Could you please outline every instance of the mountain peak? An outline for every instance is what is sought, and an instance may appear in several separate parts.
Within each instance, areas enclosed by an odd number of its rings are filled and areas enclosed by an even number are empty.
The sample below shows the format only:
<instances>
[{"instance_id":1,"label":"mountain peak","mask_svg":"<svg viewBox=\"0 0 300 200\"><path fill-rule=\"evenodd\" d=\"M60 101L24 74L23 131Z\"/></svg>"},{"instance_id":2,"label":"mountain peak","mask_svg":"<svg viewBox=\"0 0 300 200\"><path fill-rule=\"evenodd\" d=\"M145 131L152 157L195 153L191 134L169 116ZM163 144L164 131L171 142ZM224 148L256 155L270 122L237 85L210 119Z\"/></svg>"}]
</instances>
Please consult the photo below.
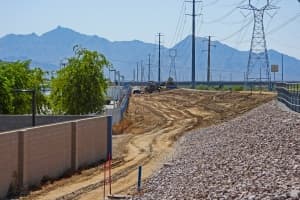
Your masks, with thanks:
<instances>
[{"instance_id":1,"label":"mountain peak","mask_svg":"<svg viewBox=\"0 0 300 200\"><path fill-rule=\"evenodd\" d=\"M57 26L55 29L51 30L50 31L43 34L42 37L48 36L51 35L63 35L61 34L66 35L70 34L75 35L79 35L79 33L74 31L74 30L60 26Z\"/></svg>"}]
</instances>

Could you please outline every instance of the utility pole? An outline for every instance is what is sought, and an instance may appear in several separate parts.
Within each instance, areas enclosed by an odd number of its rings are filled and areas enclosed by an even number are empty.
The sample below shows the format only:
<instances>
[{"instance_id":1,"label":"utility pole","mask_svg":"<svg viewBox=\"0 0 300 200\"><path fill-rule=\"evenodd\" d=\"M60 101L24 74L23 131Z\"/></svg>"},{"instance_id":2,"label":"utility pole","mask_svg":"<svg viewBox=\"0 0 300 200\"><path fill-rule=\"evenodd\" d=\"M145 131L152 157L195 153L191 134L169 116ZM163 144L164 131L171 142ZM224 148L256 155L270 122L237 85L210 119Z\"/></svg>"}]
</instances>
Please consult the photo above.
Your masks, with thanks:
<instances>
[{"instance_id":1,"label":"utility pole","mask_svg":"<svg viewBox=\"0 0 300 200\"><path fill-rule=\"evenodd\" d=\"M283 83L283 79L284 67L284 56L285 55L281 54L281 60L282 64L281 62L282 74L282 81Z\"/></svg>"},{"instance_id":2,"label":"utility pole","mask_svg":"<svg viewBox=\"0 0 300 200\"><path fill-rule=\"evenodd\" d=\"M141 82L144 82L144 72L143 61L141 61Z\"/></svg>"},{"instance_id":3,"label":"utility pole","mask_svg":"<svg viewBox=\"0 0 300 200\"><path fill-rule=\"evenodd\" d=\"M161 37L164 36L160 33L158 33L159 41L159 50L158 65L158 84L160 84L161 80Z\"/></svg>"},{"instance_id":4,"label":"utility pole","mask_svg":"<svg viewBox=\"0 0 300 200\"><path fill-rule=\"evenodd\" d=\"M191 2L193 5L192 11L192 15L189 16L192 16L192 89L195 89L195 76L196 70L195 72L196 57L195 52L196 54L196 46L195 42L196 38L196 31L195 33L196 25L196 6L196 2L202 2L200 1L193 0L191 1L185 1L187 2Z\"/></svg>"},{"instance_id":5,"label":"utility pole","mask_svg":"<svg viewBox=\"0 0 300 200\"><path fill-rule=\"evenodd\" d=\"M148 54L148 81L150 81L151 67L151 54Z\"/></svg>"},{"instance_id":6,"label":"utility pole","mask_svg":"<svg viewBox=\"0 0 300 200\"><path fill-rule=\"evenodd\" d=\"M139 80L139 63L137 61L137 83Z\"/></svg>"},{"instance_id":7,"label":"utility pole","mask_svg":"<svg viewBox=\"0 0 300 200\"><path fill-rule=\"evenodd\" d=\"M208 41L207 39L208 43L208 48L207 52L208 51L207 66L207 82L208 84L211 80L211 48L212 46L215 47L217 46L211 44L211 37L213 36L208 36Z\"/></svg>"},{"instance_id":8,"label":"utility pole","mask_svg":"<svg viewBox=\"0 0 300 200\"><path fill-rule=\"evenodd\" d=\"M208 45L208 59L207 74L207 81L209 84L210 80L210 57L211 47L210 49L211 45L211 36L209 36Z\"/></svg>"},{"instance_id":9,"label":"utility pole","mask_svg":"<svg viewBox=\"0 0 300 200\"><path fill-rule=\"evenodd\" d=\"M195 15L196 17L195 10L195 0L193 0L193 12L192 16L193 20L192 25L193 26L192 29L192 89L195 89Z\"/></svg>"}]
</instances>

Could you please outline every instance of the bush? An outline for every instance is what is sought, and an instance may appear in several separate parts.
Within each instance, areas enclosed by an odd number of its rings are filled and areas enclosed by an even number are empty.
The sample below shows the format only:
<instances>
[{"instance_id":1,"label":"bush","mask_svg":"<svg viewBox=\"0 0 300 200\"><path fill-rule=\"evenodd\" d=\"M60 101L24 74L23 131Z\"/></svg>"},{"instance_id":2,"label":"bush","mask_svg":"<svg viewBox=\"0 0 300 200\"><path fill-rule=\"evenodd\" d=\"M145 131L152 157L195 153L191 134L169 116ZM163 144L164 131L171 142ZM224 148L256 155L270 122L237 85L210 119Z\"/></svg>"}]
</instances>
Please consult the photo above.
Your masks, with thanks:
<instances>
[{"instance_id":1,"label":"bush","mask_svg":"<svg viewBox=\"0 0 300 200\"><path fill-rule=\"evenodd\" d=\"M243 86L233 86L232 89L234 91L243 91L244 87L243 89Z\"/></svg>"}]
</instances>

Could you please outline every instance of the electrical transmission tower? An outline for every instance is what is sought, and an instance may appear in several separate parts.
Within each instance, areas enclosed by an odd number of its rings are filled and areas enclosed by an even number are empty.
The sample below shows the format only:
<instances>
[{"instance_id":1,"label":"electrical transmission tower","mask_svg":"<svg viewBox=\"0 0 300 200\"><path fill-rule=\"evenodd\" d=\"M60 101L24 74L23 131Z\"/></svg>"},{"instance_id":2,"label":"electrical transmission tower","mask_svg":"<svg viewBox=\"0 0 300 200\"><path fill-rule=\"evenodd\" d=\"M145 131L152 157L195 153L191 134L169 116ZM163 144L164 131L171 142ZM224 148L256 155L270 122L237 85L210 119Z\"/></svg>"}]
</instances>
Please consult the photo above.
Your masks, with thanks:
<instances>
[{"instance_id":1,"label":"electrical transmission tower","mask_svg":"<svg viewBox=\"0 0 300 200\"><path fill-rule=\"evenodd\" d=\"M264 15L266 11L276 9L278 8L272 5L271 5L269 0L267 0L267 4L260 8L255 7L251 2L251 0L249 0L249 4L238 8L253 11L254 17L254 24L251 42L250 50L245 78L246 84L250 80L260 80L262 79L269 82L270 87L271 80L269 62L269 58L267 49L266 38L264 27ZM263 71L264 76L262 74L260 78L260 71Z\"/></svg>"},{"instance_id":2,"label":"electrical transmission tower","mask_svg":"<svg viewBox=\"0 0 300 200\"><path fill-rule=\"evenodd\" d=\"M175 66L175 62L177 54L177 50L176 49L172 49L170 50L169 51L169 56L171 59L171 63L169 73L169 78L172 78L175 83L177 80L176 70Z\"/></svg>"}]
</instances>

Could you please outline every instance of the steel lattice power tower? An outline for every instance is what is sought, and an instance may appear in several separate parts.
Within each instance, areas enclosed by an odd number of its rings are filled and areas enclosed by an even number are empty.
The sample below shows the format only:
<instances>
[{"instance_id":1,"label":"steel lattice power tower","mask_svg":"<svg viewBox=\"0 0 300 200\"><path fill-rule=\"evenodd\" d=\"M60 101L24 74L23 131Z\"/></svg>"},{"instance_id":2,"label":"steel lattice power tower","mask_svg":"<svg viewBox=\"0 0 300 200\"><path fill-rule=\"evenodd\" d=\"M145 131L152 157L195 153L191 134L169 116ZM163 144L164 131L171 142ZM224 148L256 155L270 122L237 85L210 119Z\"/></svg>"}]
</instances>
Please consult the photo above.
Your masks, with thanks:
<instances>
[{"instance_id":1,"label":"steel lattice power tower","mask_svg":"<svg viewBox=\"0 0 300 200\"><path fill-rule=\"evenodd\" d=\"M170 68L169 73L169 78L172 78L174 82L177 82L177 80L176 68L175 63L176 63L175 60L176 62L177 51L176 49L173 49L169 50L169 56L171 60Z\"/></svg>"},{"instance_id":2,"label":"steel lattice power tower","mask_svg":"<svg viewBox=\"0 0 300 200\"><path fill-rule=\"evenodd\" d=\"M253 11L254 17L254 24L251 42L251 44L246 73L245 78L246 83L250 81L250 80L255 81L259 80L260 81L268 81L270 86L271 81L268 52L267 50L266 37L264 27L264 17L265 11L270 10L276 9L278 8L270 4L269 0L267 0L267 4L260 8L255 7L251 2L251 0L249 0L248 5L240 7L239 8Z\"/></svg>"}]
</instances>

